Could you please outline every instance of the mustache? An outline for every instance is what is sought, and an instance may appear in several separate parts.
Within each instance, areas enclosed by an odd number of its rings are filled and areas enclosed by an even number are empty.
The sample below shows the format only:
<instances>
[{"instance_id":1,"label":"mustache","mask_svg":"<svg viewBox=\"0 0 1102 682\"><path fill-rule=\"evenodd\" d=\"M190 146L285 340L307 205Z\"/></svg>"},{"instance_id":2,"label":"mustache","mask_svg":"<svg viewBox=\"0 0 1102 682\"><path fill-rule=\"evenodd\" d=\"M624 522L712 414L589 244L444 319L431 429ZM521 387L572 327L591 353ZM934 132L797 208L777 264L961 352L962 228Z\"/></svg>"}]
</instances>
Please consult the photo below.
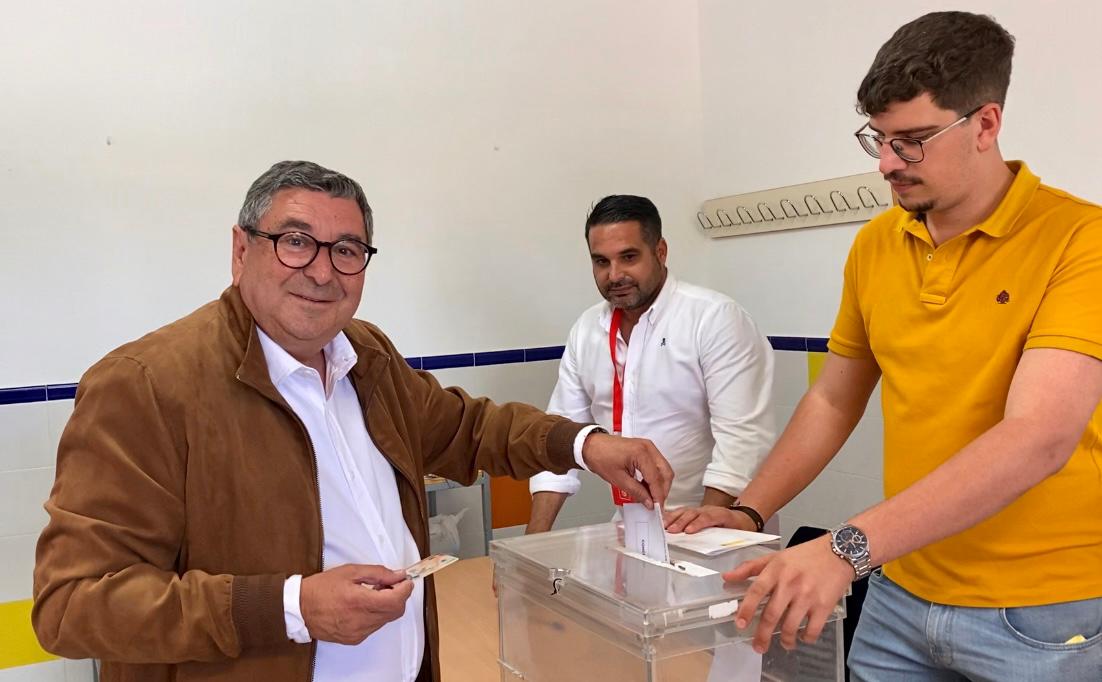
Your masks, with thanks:
<instances>
[{"instance_id":1,"label":"mustache","mask_svg":"<svg viewBox=\"0 0 1102 682\"><path fill-rule=\"evenodd\" d=\"M922 184L920 179L902 174L898 171L893 171L883 176L885 180L889 182L903 183Z\"/></svg>"},{"instance_id":2,"label":"mustache","mask_svg":"<svg viewBox=\"0 0 1102 682\"><path fill-rule=\"evenodd\" d=\"M614 282L609 282L604 289L609 290L615 288L629 286L633 286L637 283L632 279L627 278Z\"/></svg>"}]
</instances>

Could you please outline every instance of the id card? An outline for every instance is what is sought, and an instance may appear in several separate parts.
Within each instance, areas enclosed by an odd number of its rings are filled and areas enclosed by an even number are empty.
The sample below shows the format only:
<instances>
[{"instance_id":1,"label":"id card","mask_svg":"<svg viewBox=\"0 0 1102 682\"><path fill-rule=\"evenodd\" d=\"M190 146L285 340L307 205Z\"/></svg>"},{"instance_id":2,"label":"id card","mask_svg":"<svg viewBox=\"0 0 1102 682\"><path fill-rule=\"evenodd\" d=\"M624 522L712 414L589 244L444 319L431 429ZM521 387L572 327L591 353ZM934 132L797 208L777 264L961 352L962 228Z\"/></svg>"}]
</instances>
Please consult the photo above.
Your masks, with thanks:
<instances>
[{"instance_id":1,"label":"id card","mask_svg":"<svg viewBox=\"0 0 1102 682\"><path fill-rule=\"evenodd\" d=\"M441 554L431 555L421 560L405 569L406 574L409 579L423 578L436 572L458 561L457 557L451 555Z\"/></svg>"}]
</instances>

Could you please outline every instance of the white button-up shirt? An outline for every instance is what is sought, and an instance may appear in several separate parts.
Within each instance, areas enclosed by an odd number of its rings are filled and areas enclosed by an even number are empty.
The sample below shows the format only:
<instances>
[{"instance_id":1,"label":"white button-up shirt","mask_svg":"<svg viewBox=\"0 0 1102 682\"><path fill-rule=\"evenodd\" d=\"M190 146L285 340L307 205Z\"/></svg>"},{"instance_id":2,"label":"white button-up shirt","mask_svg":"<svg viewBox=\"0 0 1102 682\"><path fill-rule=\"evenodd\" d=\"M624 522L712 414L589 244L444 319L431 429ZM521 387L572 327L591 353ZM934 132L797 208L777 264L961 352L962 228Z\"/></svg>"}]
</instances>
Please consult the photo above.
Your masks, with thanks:
<instances>
[{"instance_id":1,"label":"white button-up shirt","mask_svg":"<svg viewBox=\"0 0 1102 682\"><path fill-rule=\"evenodd\" d=\"M775 431L772 402L773 350L744 309L726 295L677 280L669 273L661 292L630 333L630 345L617 333L617 370L623 378L623 436L650 438L669 461L676 475L665 507L700 505L706 486L737 496L741 493L773 444ZM583 312L571 330L548 411L581 422L594 422L612 431L612 362L609 345L612 306L604 301ZM573 494L581 487L576 470L562 476L544 472L530 478L530 492L551 491Z\"/></svg>"},{"instance_id":2,"label":"white button-up shirt","mask_svg":"<svg viewBox=\"0 0 1102 682\"><path fill-rule=\"evenodd\" d=\"M403 518L394 470L370 438L355 390L347 375L358 359L343 331L324 348L327 375L324 382L315 370L300 363L258 328L272 383L306 427L316 455L324 541L323 570L349 563L382 565L397 570L419 561L419 550ZM417 580L402 617L383 626L358 645L350 646L318 641L313 679L317 682L378 682L413 681L420 671L424 652L423 583ZM302 618L299 603L301 576L293 576L284 583L285 621L289 638L302 644L311 640Z\"/></svg>"}]
</instances>

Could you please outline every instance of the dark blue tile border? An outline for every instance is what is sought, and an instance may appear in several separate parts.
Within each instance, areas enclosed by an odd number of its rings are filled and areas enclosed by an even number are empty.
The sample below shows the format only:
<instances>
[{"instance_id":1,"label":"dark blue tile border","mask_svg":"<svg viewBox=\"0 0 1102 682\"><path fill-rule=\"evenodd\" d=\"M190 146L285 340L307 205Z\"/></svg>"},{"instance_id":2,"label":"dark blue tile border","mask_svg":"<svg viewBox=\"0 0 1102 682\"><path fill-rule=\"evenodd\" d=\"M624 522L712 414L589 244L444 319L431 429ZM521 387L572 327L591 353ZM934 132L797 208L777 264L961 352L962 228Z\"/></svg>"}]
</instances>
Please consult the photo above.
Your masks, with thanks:
<instances>
[{"instance_id":1,"label":"dark blue tile border","mask_svg":"<svg viewBox=\"0 0 1102 682\"><path fill-rule=\"evenodd\" d=\"M427 371L460 367L484 366L555 360L561 359L565 349L563 345L541 347L415 357L406 357L405 361L413 368ZM77 383L7 388L0 388L0 405L74 399L76 393ZM769 336L768 339L775 351L827 352L828 339L821 337Z\"/></svg>"},{"instance_id":2,"label":"dark blue tile border","mask_svg":"<svg viewBox=\"0 0 1102 682\"><path fill-rule=\"evenodd\" d=\"M516 363L521 363L525 361L525 354L523 349L506 350L483 352L476 352L474 355L474 362L475 366L479 366Z\"/></svg>"},{"instance_id":3,"label":"dark blue tile border","mask_svg":"<svg viewBox=\"0 0 1102 682\"><path fill-rule=\"evenodd\" d=\"M780 351L807 351L807 337L769 336L768 339L774 349Z\"/></svg>"},{"instance_id":4,"label":"dark blue tile border","mask_svg":"<svg viewBox=\"0 0 1102 682\"><path fill-rule=\"evenodd\" d=\"M551 360L560 360L565 350L565 346L549 346L545 347L528 348L524 349L524 361L529 362Z\"/></svg>"},{"instance_id":5,"label":"dark blue tile border","mask_svg":"<svg viewBox=\"0 0 1102 682\"><path fill-rule=\"evenodd\" d=\"M806 338L807 344L807 352L817 352L824 353L828 351L827 345L829 338L811 337Z\"/></svg>"},{"instance_id":6,"label":"dark blue tile border","mask_svg":"<svg viewBox=\"0 0 1102 682\"><path fill-rule=\"evenodd\" d=\"M52 384L46 386L47 400L63 400L75 398L76 391L78 385L74 383L68 384Z\"/></svg>"},{"instance_id":7,"label":"dark blue tile border","mask_svg":"<svg viewBox=\"0 0 1102 682\"><path fill-rule=\"evenodd\" d=\"M0 405L28 403L39 402L47 400L47 396L46 385L35 386L8 388L0 389Z\"/></svg>"},{"instance_id":8,"label":"dark blue tile border","mask_svg":"<svg viewBox=\"0 0 1102 682\"><path fill-rule=\"evenodd\" d=\"M429 356L422 356L421 361L422 369L427 371L450 368L474 366L474 353L462 353L458 354L452 354Z\"/></svg>"}]
</instances>

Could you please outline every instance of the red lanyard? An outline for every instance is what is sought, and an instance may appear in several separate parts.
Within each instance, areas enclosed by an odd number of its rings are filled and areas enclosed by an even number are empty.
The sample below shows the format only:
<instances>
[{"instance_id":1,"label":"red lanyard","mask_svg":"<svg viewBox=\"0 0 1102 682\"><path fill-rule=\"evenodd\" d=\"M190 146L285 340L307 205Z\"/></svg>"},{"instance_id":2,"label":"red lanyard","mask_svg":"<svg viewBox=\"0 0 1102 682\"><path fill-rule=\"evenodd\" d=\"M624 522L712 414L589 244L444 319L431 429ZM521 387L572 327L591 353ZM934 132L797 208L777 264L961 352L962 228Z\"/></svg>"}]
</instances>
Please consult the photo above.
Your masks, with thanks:
<instances>
[{"instance_id":1,"label":"red lanyard","mask_svg":"<svg viewBox=\"0 0 1102 682\"><path fill-rule=\"evenodd\" d=\"M615 308L612 313L609 335L609 343L612 366L613 393L612 398L613 409L612 424L614 433L622 434L623 394L622 386L617 369L617 340L623 309ZM626 373L626 359L625 361L625 375Z\"/></svg>"},{"instance_id":2,"label":"red lanyard","mask_svg":"<svg viewBox=\"0 0 1102 682\"><path fill-rule=\"evenodd\" d=\"M619 332L619 322L624 313L619 307L613 309L613 322L608 327L608 353L613 359L613 432L617 435L624 432L624 387L620 385L619 374L616 370L616 336ZM613 486L613 503L620 507L627 502L635 501L625 491ZM624 359L624 374L627 375L627 359Z\"/></svg>"},{"instance_id":3,"label":"red lanyard","mask_svg":"<svg viewBox=\"0 0 1102 682\"><path fill-rule=\"evenodd\" d=\"M613 398L613 411L612 420L613 432L619 436L622 432L623 396L622 386L617 369L617 339L623 310L616 307L613 311L610 325L609 340L610 354L612 362ZM612 486L613 500L617 506L633 502L631 496L616 486ZM626 358L625 360L625 376L626 374Z\"/></svg>"}]
</instances>

